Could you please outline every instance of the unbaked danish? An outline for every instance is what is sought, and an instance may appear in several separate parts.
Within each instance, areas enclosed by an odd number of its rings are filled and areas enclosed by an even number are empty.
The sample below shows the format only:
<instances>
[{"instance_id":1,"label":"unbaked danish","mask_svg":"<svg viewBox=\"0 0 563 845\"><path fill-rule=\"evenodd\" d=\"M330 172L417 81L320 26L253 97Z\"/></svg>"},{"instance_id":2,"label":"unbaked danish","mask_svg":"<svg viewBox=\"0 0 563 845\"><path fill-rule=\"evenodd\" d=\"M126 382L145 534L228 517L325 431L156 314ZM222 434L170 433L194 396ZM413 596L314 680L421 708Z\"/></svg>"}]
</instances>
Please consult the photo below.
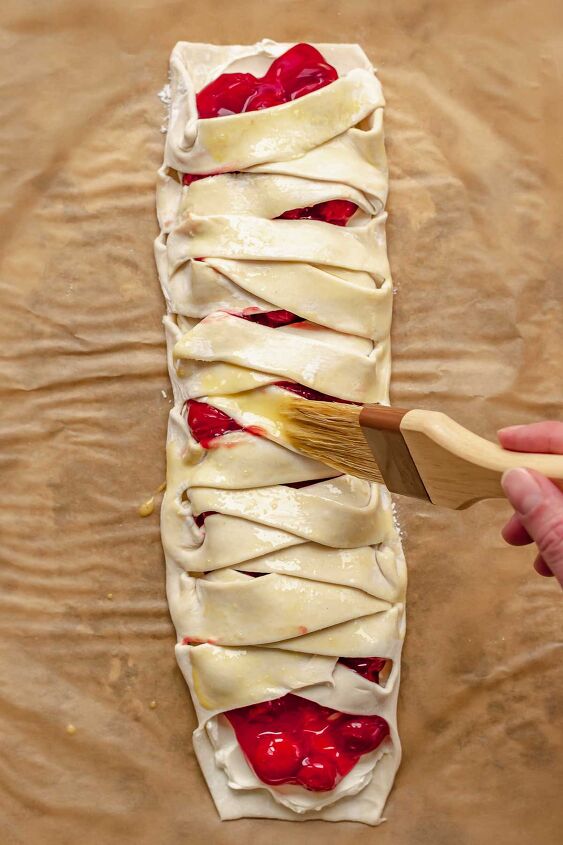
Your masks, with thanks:
<instances>
[{"instance_id":1,"label":"unbaked danish","mask_svg":"<svg viewBox=\"0 0 563 845\"><path fill-rule=\"evenodd\" d=\"M290 45L264 41L256 45L225 47L179 42L171 57L171 104L163 167L159 170L157 200L161 232L156 243L157 266L167 305L165 322L174 405L170 415L167 451L167 487L162 508L162 539L166 557L168 601L178 636L177 659L190 689L199 722L193 738L196 753L221 818L259 817L379 822L400 758L396 710L404 629L405 566L387 489L334 471L293 451L284 440L281 407L290 394L355 402L387 402L390 373L390 328L393 291L385 244L387 176L382 124L384 102L380 85L364 53L355 45Z\"/></svg>"}]
</instances>

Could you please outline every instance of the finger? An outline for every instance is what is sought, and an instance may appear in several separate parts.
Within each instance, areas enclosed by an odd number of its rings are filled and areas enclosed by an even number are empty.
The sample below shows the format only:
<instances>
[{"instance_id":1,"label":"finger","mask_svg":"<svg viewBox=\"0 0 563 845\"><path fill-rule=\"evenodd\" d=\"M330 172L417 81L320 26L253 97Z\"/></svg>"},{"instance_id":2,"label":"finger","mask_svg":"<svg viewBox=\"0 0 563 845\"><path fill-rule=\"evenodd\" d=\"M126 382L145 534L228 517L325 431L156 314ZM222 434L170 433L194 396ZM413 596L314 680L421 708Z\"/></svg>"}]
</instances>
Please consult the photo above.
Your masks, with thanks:
<instances>
[{"instance_id":1,"label":"finger","mask_svg":"<svg viewBox=\"0 0 563 845\"><path fill-rule=\"evenodd\" d=\"M502 478L503 489L522 524L537 545L540 555L547 566L563 587L563 492L550 481L534 471L521 468L506 471Z\"/></svg>"},{"instance_id":2,"label":"finger","mask_svg":"<svg viewBox=\"0 0 563 845\"><path fill-rule=\"evenodd\" d=\"M544 561L541 555L538 555L535 560L533 566L537 573L544 577L553 577L554 574Z\"/></svg>"},{"instance_id":3,"label":"finger","mask_svg":"<svg viewBox=\"0 0 563 845\"><path fill-rule=\"evenodd\" d=\"M501 533L504 540L509 544L515 546L520 546L529 544L533 542L533 540L525 529L517 515L513 514L502 530Z\"/></svg>"},{"instance_id":4,"label":"finger","mask_svg":"<svg viewBox=\"0 0 563 845\"><path fill-rule=\"evenodd\" d=\"M555 421L544 421L528 425L520 425L503 428L498 431L498 439L503 448L515 451L559 454L563 454L563 422Z\"/></svg>"}]
</instances>

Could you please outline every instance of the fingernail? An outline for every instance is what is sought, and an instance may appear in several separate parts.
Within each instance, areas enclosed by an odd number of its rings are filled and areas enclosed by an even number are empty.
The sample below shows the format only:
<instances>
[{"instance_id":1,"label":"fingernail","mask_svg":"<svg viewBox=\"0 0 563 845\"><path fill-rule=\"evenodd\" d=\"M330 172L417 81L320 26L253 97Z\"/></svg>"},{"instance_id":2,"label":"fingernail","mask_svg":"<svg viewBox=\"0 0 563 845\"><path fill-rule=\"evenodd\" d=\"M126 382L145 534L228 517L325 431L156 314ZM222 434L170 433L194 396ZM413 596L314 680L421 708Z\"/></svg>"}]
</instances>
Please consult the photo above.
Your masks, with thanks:
<instances>
[{"instance_id":1,"label":"fingernail","mask_svg":"<svg viewBox=\"0 0 563 845\"><path fill-rule=\"evenodd\" d=\"M503 475L501 481L501 485L507 497L517 512L523 515L527 514L531 511L542 501L543 497L542 491L534 478L526 469L520 468L507 470Z\"/></svg>"},{"instance_id":2,"label":"fingernail","mask_svg":"<svg viewBox=\"0 0 563 845\"><path fill-rule=\"evenodd\" d=\"M553 577L554 574L547 565L541 556L542 555L538 555L535 560L533 565L536 572L543 577Z\"/></svg>"}]
</instances>

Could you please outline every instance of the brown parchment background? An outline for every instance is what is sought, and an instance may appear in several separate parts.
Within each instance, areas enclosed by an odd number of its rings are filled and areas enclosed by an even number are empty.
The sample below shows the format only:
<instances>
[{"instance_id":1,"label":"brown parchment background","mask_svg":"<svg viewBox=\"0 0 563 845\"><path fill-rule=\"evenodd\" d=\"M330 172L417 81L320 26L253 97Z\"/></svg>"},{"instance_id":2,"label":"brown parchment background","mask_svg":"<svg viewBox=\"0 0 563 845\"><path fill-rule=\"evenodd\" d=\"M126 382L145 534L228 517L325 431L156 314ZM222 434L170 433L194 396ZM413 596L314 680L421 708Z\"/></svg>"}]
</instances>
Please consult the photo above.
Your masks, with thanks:
<instances>
[{"instance_id":1,"label":"brown parchment background","mask_svg":"<svg viewBox=\"0 0 563 845\"><path fill-rule=\"evenodd\" d=\"M410 572L408 632L400 708L404 758L382 827L260 821L219 822L193 756L190 737L194 722L187 691L175 664L156 514L141 521L136 507L163 479L165 430L169 401L161 320L163 305L153 262L155 172L161 160L163 108L156 95L166 80L168 53L178 39L247 44L260 39L360 42L378 68L388 102L386 124L391 176L389 251L398 290L393 331L395 404L442 409L489 438L499 425L562 415L563 8L546 0L430 0L254 0L250 1L5 0L2 7L0 96L1 186L1 381L0 794L1 845L201 845L213 842L411 845L555 845L563 827L561 595L554 582L531 573L529 550L509 550L498 536L507 505L486 503L460 514L400 502Z\"/></svg>"}]
</instances>

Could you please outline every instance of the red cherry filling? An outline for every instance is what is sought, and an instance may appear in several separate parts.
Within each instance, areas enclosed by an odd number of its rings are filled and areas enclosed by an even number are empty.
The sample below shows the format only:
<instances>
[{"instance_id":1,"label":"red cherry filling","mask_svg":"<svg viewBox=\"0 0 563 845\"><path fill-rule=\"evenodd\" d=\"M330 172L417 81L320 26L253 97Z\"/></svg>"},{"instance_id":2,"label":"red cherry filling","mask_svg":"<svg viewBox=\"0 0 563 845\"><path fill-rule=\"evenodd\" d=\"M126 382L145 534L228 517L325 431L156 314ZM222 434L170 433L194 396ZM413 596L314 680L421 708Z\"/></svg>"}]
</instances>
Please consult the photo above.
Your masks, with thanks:
<instances>
[{"instance_id":1,"label":"red cherry filling","mask_svg":"<svg viewBox=\"0 0 563 845\"><path fill-rule=\"evenodd\" d=\"M365 678L375 683L379 683L379 674L383 669L386 663L386 659L377 657L357 658L349 658L341 657L338 662L346 666Z\"/></svg>"},{"instance_id":2,"label":"red cherry filling","mask_svg":"<svg viewBox=\"0 0 563 845\"><path fill-rule=\"evenodd\" d=\"M199 402L195 400L189 400L186 404L187 410L187 419L190 430L195 440L207 449L211 448L215 439L228 432L244 430L233 418L222 411L206 403Z\"/></svg>"},{"instance_id":3,"label":"red cherry filling","mask_svg":"<svg viewBox=\"0 0 563 845\"><path fill-rule=\"evenodd\" d=\"M215 174L196 174L184 173L182 176L182 184L188 186L194 182L208 177Z\"/></svg>"},{"instance_id":4,"label":"red cherry filling","mask_svg":"<svg viewBox=\"0 0 563 845\"><path fill-rule=\"evenodd\" d=\"M328 708L289 693L278 699L232 710L225 713L234 730L242 750L257 776L266 784L277 785L287 783L298 784L311 791L330 791L356 764L362 755L376 749L389 733L388 723L379 716L355 716Z\"/></svg>"},{"instance_id":5,"label":"red cherry filling","mask_svg":"<svg viewBox=\"0 0 563 845\"><path fill-rule=\"evenodd\" d=\"M229 73L221 75L210 83L195 96L200 119L220 117L267 108L291 101L324 87L338 78L336 69L328 64L320 52L310 45L302 43L294 46L273 62L263 77L257 77L249 73Z\"/></svg>"},{"instance_id":6,"label":"red cherry filling","mask_svg":"<svg viewBox=\"0 0 563 845\"><path fill-rule=\"evenodd\" d=\"M285 733L281 732L277 734L265 733L258 737L254 750L253 759L253 768L260 779L267 783L285 782L294 776L301 767L301 757L300 748L297 742Z\"/></svg>"},{"instance_id":7,"label":"red cherry filling","mask_svg":"<svg viewBox=\"0 0 563 845\"><path fill-rule=\"evenodd\" d=\"M333 789L340 778L338 778L338 772L335 764L325 756L316 755L312 755L304 759L303 764L298 775L298 782L307 789L311 791L329 791Z\"/></svg>"},{"instance_id":8,"label":"red cherry filling","mask_svg":"<svg viewBox=\"0 0 563 845\"><path fill-rule=\"evenodd\" d=\"M331 200L308 207L296 208L285 212L276 219L310 219L324 222L339 226L346 226L350 219L356 211L358 207L355 203L345 200Z\"/></svg>"},{"instance_id":9,"label":"red cherry filling","mask_svg":"<svg viewBox=\"0 0 563 845\"><path fill-rule=\"evenodd\" d=\"M217 512L209 511L207 512L201 512L200 514L194 515L193 519L196 525L201 528L204 524L207 517L216 513Z\"/></svg>"},{"instance_id":10,"label":"red cherry filling","mask_svg":"<svg viewBox=\"0 0 563 845\"><path fill-rule=\"evenodd\" d=\"M288 325L304 322L304 319L286 310L275 310L268 312L258 312L242 313L234 315L248 321L254 322L273 329Z\"/></svg>"},{"instance_id":11,"label":"red cherry filling","mask_svg":"<svg viewBox=\"0 0 563 845\"><path fill-rule=\"evenodd\" d=\"M275 385L300 396L303 398L316 401L326 401L351 404L359 404L357 403L347 403L347 400L340 399L318 391L314 389L295 382L285 381L274 382Z\"/></svg>"},{"instance_id":12,"label":"red cherry filling","mask_svg":"<svg viewBox=\"0 0 563 845\"><path fill-rule=\"evenodd\" d=\"M246 711L244 715L246 719L249 723L270 723L280 711L284 709L284 705L283 698L279 698L266 701L230 712Z\"/></svg>"},{"instance_id":13,"label":"red cherry filling","mask_svg":"<svg viewBox=\"0 0 563 845\"><path fill-rule=\"evenodd\" d=\"M289 49L271 64L266 76L269 80L277 82L282 88L285 94L286 100L294 100L323 87L334 81L339 77L335 68L328 64L320 52L310 44L300 43Z\"/></svg>"},{"instance_id":14,"label":"red cherry filling","mask_svg":"<svg viewBox=\"0 0 563 845\"><path fill-rule=\"evenodd\" d=\"M367 753L377 747L387 735L389 731L387 723L382 719L366 716L357 716L350 718L340 726L340 736L348 752L353 752L361 754Z\"/></svg>"}]
</instances>

